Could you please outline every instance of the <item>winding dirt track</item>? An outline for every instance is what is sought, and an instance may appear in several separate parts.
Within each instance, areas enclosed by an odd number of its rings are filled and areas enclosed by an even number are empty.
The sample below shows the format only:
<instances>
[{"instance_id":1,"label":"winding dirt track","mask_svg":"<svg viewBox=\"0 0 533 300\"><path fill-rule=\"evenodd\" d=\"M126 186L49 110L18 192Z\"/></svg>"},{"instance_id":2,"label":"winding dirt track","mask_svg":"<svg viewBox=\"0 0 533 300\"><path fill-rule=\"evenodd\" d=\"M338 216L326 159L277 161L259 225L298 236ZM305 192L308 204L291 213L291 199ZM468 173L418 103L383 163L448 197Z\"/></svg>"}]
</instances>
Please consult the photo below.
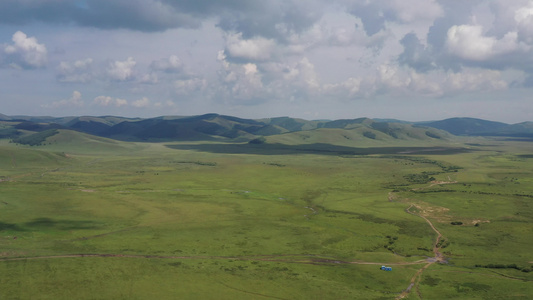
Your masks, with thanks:
<instances>
[{"instance_id":1,"label":"winding dirt track","mask_svg":"<svg viewBox=\"0 0 533 300\"><path fill-rule=\"evenodd\" d=\"M442 235L434 226L430 220L423 216L412 212L409 210L416 205L412 204L406 209L407 213L423 218L437 234L436 240L433 246L433 251L435 255L434 257L427 260L427 264L417 271L413 277L412 276L409 286L395 299L402 299L406 297L410 292L415 285L421 274L428 268L433 264L437 262L443 262L444 258L442 254L438 245L442 237Z\"/></svg>"},{"instance_id":2,"label":"winding dirt track","mask_svg":"<svg viewBox=\"0 0 533 300\"><path fill-rule=\"evenodd\" d=\"M423 215L417 214L411 211L411 208L416 207L412 202L409 207L405 211L410 214L424 219L429 225L432 229L437 235L436 239L434 243L433 248L434 257L426 260L427 264L417 271L413 277L412 276L409 286L395 299L402 299L406 297L410 292L415 285L418 279L418 282L422 273L433 264L437 262L442 263L446 261L443 255L440 251L441 247L440 248L439 244L443 236L435 227L431 221ZM453 184L458 182L456 181L451 181L447 182L443 181L437 181L432 183L428 187L445 184ZM393 195L389 194L389 202L392 199ZM420 190L425 188L419 188Z\"/></svg>"},{"instance_id":3,"label":"winding dirt track","mask_svg":"<svg viewBox=\"0 0 533 300\"><path fill-rule=\"evenodd\" d=\"M55 255L42 256L24 257L0 257L0 261L34 260L39 259L70 258L95 257L110 258L127 258L150 259L176 259L203 260L208 259L217 260L237 260L248 261L252 260L259 261L282 262L288 263L311 264L319 265L332 264L351 264L374 265L412 265L429 263L427 260L420 260L411 262L393 263L376 262L354 261L343 261L332 259L318 257L310 255L268 255L246 256L170 256L148 255L109 254L87 253L89 254L77 254Z\"/></svg>"}]
</instances>

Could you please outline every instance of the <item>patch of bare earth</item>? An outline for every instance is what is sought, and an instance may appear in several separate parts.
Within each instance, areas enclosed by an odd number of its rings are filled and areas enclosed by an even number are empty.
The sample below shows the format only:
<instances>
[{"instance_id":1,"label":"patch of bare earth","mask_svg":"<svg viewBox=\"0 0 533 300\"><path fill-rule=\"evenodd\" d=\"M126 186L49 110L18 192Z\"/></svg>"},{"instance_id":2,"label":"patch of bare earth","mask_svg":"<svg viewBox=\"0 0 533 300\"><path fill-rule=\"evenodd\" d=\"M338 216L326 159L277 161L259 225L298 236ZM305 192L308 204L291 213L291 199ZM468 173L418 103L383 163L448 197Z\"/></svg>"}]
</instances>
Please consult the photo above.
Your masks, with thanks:
<instances>
[{"instance_id":1,"label":"patch of bare earth","mask_svg":"<svg viewBox=\"0 0 533 300\"><path fill-rule=\"evenodd\" d=\"M444 207L437 206L433 206L427 203L421 201L417 201L417 204L413 204L413 205L417 210L419 215L426 218L430 218L440 223L446 223L451 221L452 219L453 218L446 213L450 210L448 208Z\"/></svg>"}]
</instances>

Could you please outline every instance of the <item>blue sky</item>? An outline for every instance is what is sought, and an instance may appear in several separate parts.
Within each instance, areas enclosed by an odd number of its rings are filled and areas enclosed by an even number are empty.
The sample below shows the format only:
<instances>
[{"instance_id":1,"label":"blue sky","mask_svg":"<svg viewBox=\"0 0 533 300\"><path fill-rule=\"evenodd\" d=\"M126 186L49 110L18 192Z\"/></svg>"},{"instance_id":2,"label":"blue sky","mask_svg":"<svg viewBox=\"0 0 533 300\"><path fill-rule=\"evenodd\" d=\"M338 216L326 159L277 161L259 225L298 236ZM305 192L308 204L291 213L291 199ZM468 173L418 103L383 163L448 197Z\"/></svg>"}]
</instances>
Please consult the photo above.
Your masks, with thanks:
<instances>
[{"instance_id":1,"label":"blue sky","mask_svg":"<svg viewBox=\"0 0 533 300\"><path fill-rule=\"evenodd\" d=\"M165 115L193 115L213 112L248 118L289 116L307 119L371 118L394 118L415 121L444 119L451 117L472 117L514 123L533 120L533 1L511 0L477 1L441 0L279 0L261 1L239 0L2 0L0 6L0 113L11 115L112 115L150 117Z\"/></svg>"}]
</instances>

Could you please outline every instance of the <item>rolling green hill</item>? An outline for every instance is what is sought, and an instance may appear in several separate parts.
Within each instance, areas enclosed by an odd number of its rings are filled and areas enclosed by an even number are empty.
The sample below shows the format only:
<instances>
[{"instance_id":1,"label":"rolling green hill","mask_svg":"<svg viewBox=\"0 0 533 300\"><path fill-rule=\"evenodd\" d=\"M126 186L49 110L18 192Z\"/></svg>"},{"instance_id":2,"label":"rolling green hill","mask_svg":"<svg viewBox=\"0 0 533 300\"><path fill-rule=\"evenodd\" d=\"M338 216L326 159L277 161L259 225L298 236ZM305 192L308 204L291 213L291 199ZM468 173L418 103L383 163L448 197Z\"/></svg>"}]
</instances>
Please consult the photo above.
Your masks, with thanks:
<instances>
[{"instance_id":1,"label":"rolling green hill","mask_svg":"<svg viewBox=\"0 0 533 300\"><path fill-rule=\"evenodd\" d=\"M451 118L445 120L425 123L424 121L423 125L440 129L445 130L455 135L472 135L485 134L498 131L508 125L504 123L472 118Z\"/></svg>"},{"instance_id":2,"label":"rolling green hill","mask_svg":"<svg viewBox=\"0 0 533 300\"><path fill-rule=\"evenodd\" d=\"M258 119L246 119L212 113L195 116L164 116L153 118L129 118L114 116L88 116L55 118L51 117L13 116L0 115L2 126L0 130L0 138L15 138L52 129L70 129L102 137L125 141L159 142L212 140L251 141L261 136L265 137L290 134L289 136L272 138L271 140L288 141L292 139L306 141L303 137L317 135L315 139L337 140L336 144L344 144L358 141L417 140L415 141L447 139L453 135L476 136L498 136L529 137L533 136L533 122L527 122L511 125L503 123L471 118L454 118L438 121L413 123L388 119L375 119L364 118L329 120L309 120L287 117L281 117ZM333 132L331 137L319 129L341 129L349 131L337 134ZM334 136L348 136L343 139ZM319 130L315 133L309 133L314 130Z\"/></svg>"},{"instance_id":3,"label":"rolling green hill","mask_svg":"<svg viewBox=\"0 0 533 300\"><path fill-rule=\"evenodd\" d=\"M81 117L76 117L64 124L67 127L76 130L92 134L99 135L103 134L113 126L122 122L129 121L138 121L142 119L132 119L119 117L109 116L100 117L84 116Z\"/></svg>"},{"instance_id":4,"label":"rolling green hill","mask_svg":"<svg viewBox=\"0 0 533 300\"><path fill-rule=\"evenodd\" d=\"M401 144L424 143L445 143L454 137L447 132L433 128L416 126L408 124L367 122L367 124L349 124L350 129L332 128L320 128L312 130L293 132L266 137L266 143L275 143L291 145L323 143L327 144L347 146L356 146L360 147L382 145L389 143Z\"/></svg>"},{"instance_id":5,"label":"rolling green hill","mask_svg":"<svg viewBox=\"0 0 533 300\"><path fill-rule=\"evenodd\" d=\"M97 153L101 154L110 153L115 154L127 152L140 147L137 144L124 142L92 135L72 130L58 129L57 133L46 138L41 144L41 148L53 151L68 153L84 154L85 153Z\"/></svg>"},{"instance_id":6,"label":"rolling green hill","mask_svg":"<svg viewBox=\"0 0 533 300\"><path fill-rule=\"evenodd\" d=\"M110 128L101 135L115 139L126 140L154 141L183 140L210 140L218 138L239 138L249 136L250 139L253 132L260 129L263 125L256 121L216 115L216 114L170 119L166 118L155 118L134 122L122 122Z\"/></svg>"},{"instance_id":7,"label":"rolling green hill","mask_svg":"<svg viewBox=\"0 0 533 300\"><path fill-rule=\"evenodd\" d=\"M522 123L521 123L510 125L503 127L496 131L483 134L482 135L508 136L523 137L533 137L533 122L524 122Z\"/></svg>"},{"instance_id":8,"label":"rolling green hill","mask_svg":"<svg viewBox=\"0 0 533 300\"><path fill-rule=\"evenodd\" d=\"M262 119L257 120L268 125L283 129L287 132L307 130L319 128L325 121L310 121L302 119L286 117L277 117L275 118Z\"/></svg>"}]
</instances>

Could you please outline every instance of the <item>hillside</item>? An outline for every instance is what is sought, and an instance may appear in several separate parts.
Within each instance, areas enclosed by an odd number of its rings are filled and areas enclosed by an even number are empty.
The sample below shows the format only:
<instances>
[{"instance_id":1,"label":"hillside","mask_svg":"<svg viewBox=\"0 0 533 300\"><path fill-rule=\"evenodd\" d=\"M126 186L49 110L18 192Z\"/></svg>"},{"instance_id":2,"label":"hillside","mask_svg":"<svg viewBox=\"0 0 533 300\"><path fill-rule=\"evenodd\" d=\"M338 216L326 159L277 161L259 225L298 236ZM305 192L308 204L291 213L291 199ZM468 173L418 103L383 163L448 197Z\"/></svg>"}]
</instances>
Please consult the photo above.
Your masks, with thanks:
<instances>
[{"instance_id":1,"label":"hillside","mask_svg":"<svg viewBox=\"0 0 533 300\"><path fill-rule=\"evenodd\" d=\"M477 135L481 134L490 135L490 133L495 132L509 125L504 123L472 118L451 118L445 120L430 122L423 122L419 124L444 130L449 132L455 135Z\"/></svg>"},{"instance_id":2,"label":"hillside","mask_svg":"<svg viewBox=\"0 0 533 300\"><path fill-rule=\"evenodd\" d=\"M174 140L209 140L219 138L227 138L231 139L240 138L251 138L254 132L265 126L264 124L253 120L249 120L226 116L222 116L215 114L208 114L206 115L176 118L155 118L132 122L122 122L101 133L102 136L123 140L157 141Z\"/></svg>"},{"instance_id":3,"label":"hillside","mask_svg":"<svg viewBox=\"0 0 533 300\"><path fill-rule=\"evenodd\" d=\"M116 154L122 152L126 152L139 147L133 143L128 143L107 138L100 137L72 130L59 129L55 134L48 137L42 143L42 147L49 150L61 152L88 153L111 153Z\"/></svg>"},{"instance_id":4,"label":"hillside","mask_svg":"<svg viewBox=\"0 0 533 300\"><path fill-rule=\"evenodd\" d=\"M367 119L362 122L358 123L342 121L335 124L342 128L328 127L320 128L312 130L293 132L266 137L266 143L275 143L291 145L320 143L347 146L375 146L390 143L404 143L411 144L417 142L440 142L447 141L454 136L442 130L408 124L390 123L378 123ZM346 129L341 127L349 127Z\"/></svg>"},{"instance_id":5,"label":"hillside","mask_svg":"<svg viewBox=\"0 0 533 300\"><path fill-rule=\"evenodd\" d=\"M509 125L502 127L495 131L486 133L481 133L481 135L507 136L518 137L533 137L533 122L522 122L524 123L512 124L514 125Z\"/></svg>"},{"instance_id":6,"label":"hillside","mask_svg":"<svg viewBox=\"0 0 533 300\"><path fill-rule=\"evenodd\" d=\"M287 132L297 131L308 130L319 128L321 124L326 123L323 121L310 121L302 119L297 118L283 117L275 117L277 118L262 119L258 120L259 122L279 128L280 128Z\"/></svg>"},{"instance_id":7,"label":"hillside","mask_svg":"<svg viewBox=\"0 0 533 300\"><path fill-rule=\"evenodd\" d=\"M87 116L73 118L63 124L68 128L92 134L99 135L103 134L113 126L126 121L140 121L140 118L134 119L118 117L110 116L97 117ZM62 122L57 122L60 124Z\"/></svg>"},{"instance_id":8,"label":"hillside","mask_svg":"<svg viewBox=\"0 0 533 300\"><path fill-rule=\"evenodd\" d=\"M533 137L533 122L527 122L511 125L503 123L471 118L454 118L438 121L412 123L398 120L361 118L332 120L309 120L287 117L279 117L259 119L246 119L212 113L195 116L164 116L153 118L129 118L114 116L88 116L55 118L51 117L13 116L0 115L0 138L18 138L38 132L49 130L68 129L106 138L125 141L161 142L166 141L230 140L243 142L252 140L260 136L269 137L273 141L284 141L288 143L305 143L309 140L333 141L337 144L350 144L354 142L378 142L406 140L430 141L448 138L452 135ZM325 131L321 129L337 129L346 131Z\"/></svg>"}]
</instances>

